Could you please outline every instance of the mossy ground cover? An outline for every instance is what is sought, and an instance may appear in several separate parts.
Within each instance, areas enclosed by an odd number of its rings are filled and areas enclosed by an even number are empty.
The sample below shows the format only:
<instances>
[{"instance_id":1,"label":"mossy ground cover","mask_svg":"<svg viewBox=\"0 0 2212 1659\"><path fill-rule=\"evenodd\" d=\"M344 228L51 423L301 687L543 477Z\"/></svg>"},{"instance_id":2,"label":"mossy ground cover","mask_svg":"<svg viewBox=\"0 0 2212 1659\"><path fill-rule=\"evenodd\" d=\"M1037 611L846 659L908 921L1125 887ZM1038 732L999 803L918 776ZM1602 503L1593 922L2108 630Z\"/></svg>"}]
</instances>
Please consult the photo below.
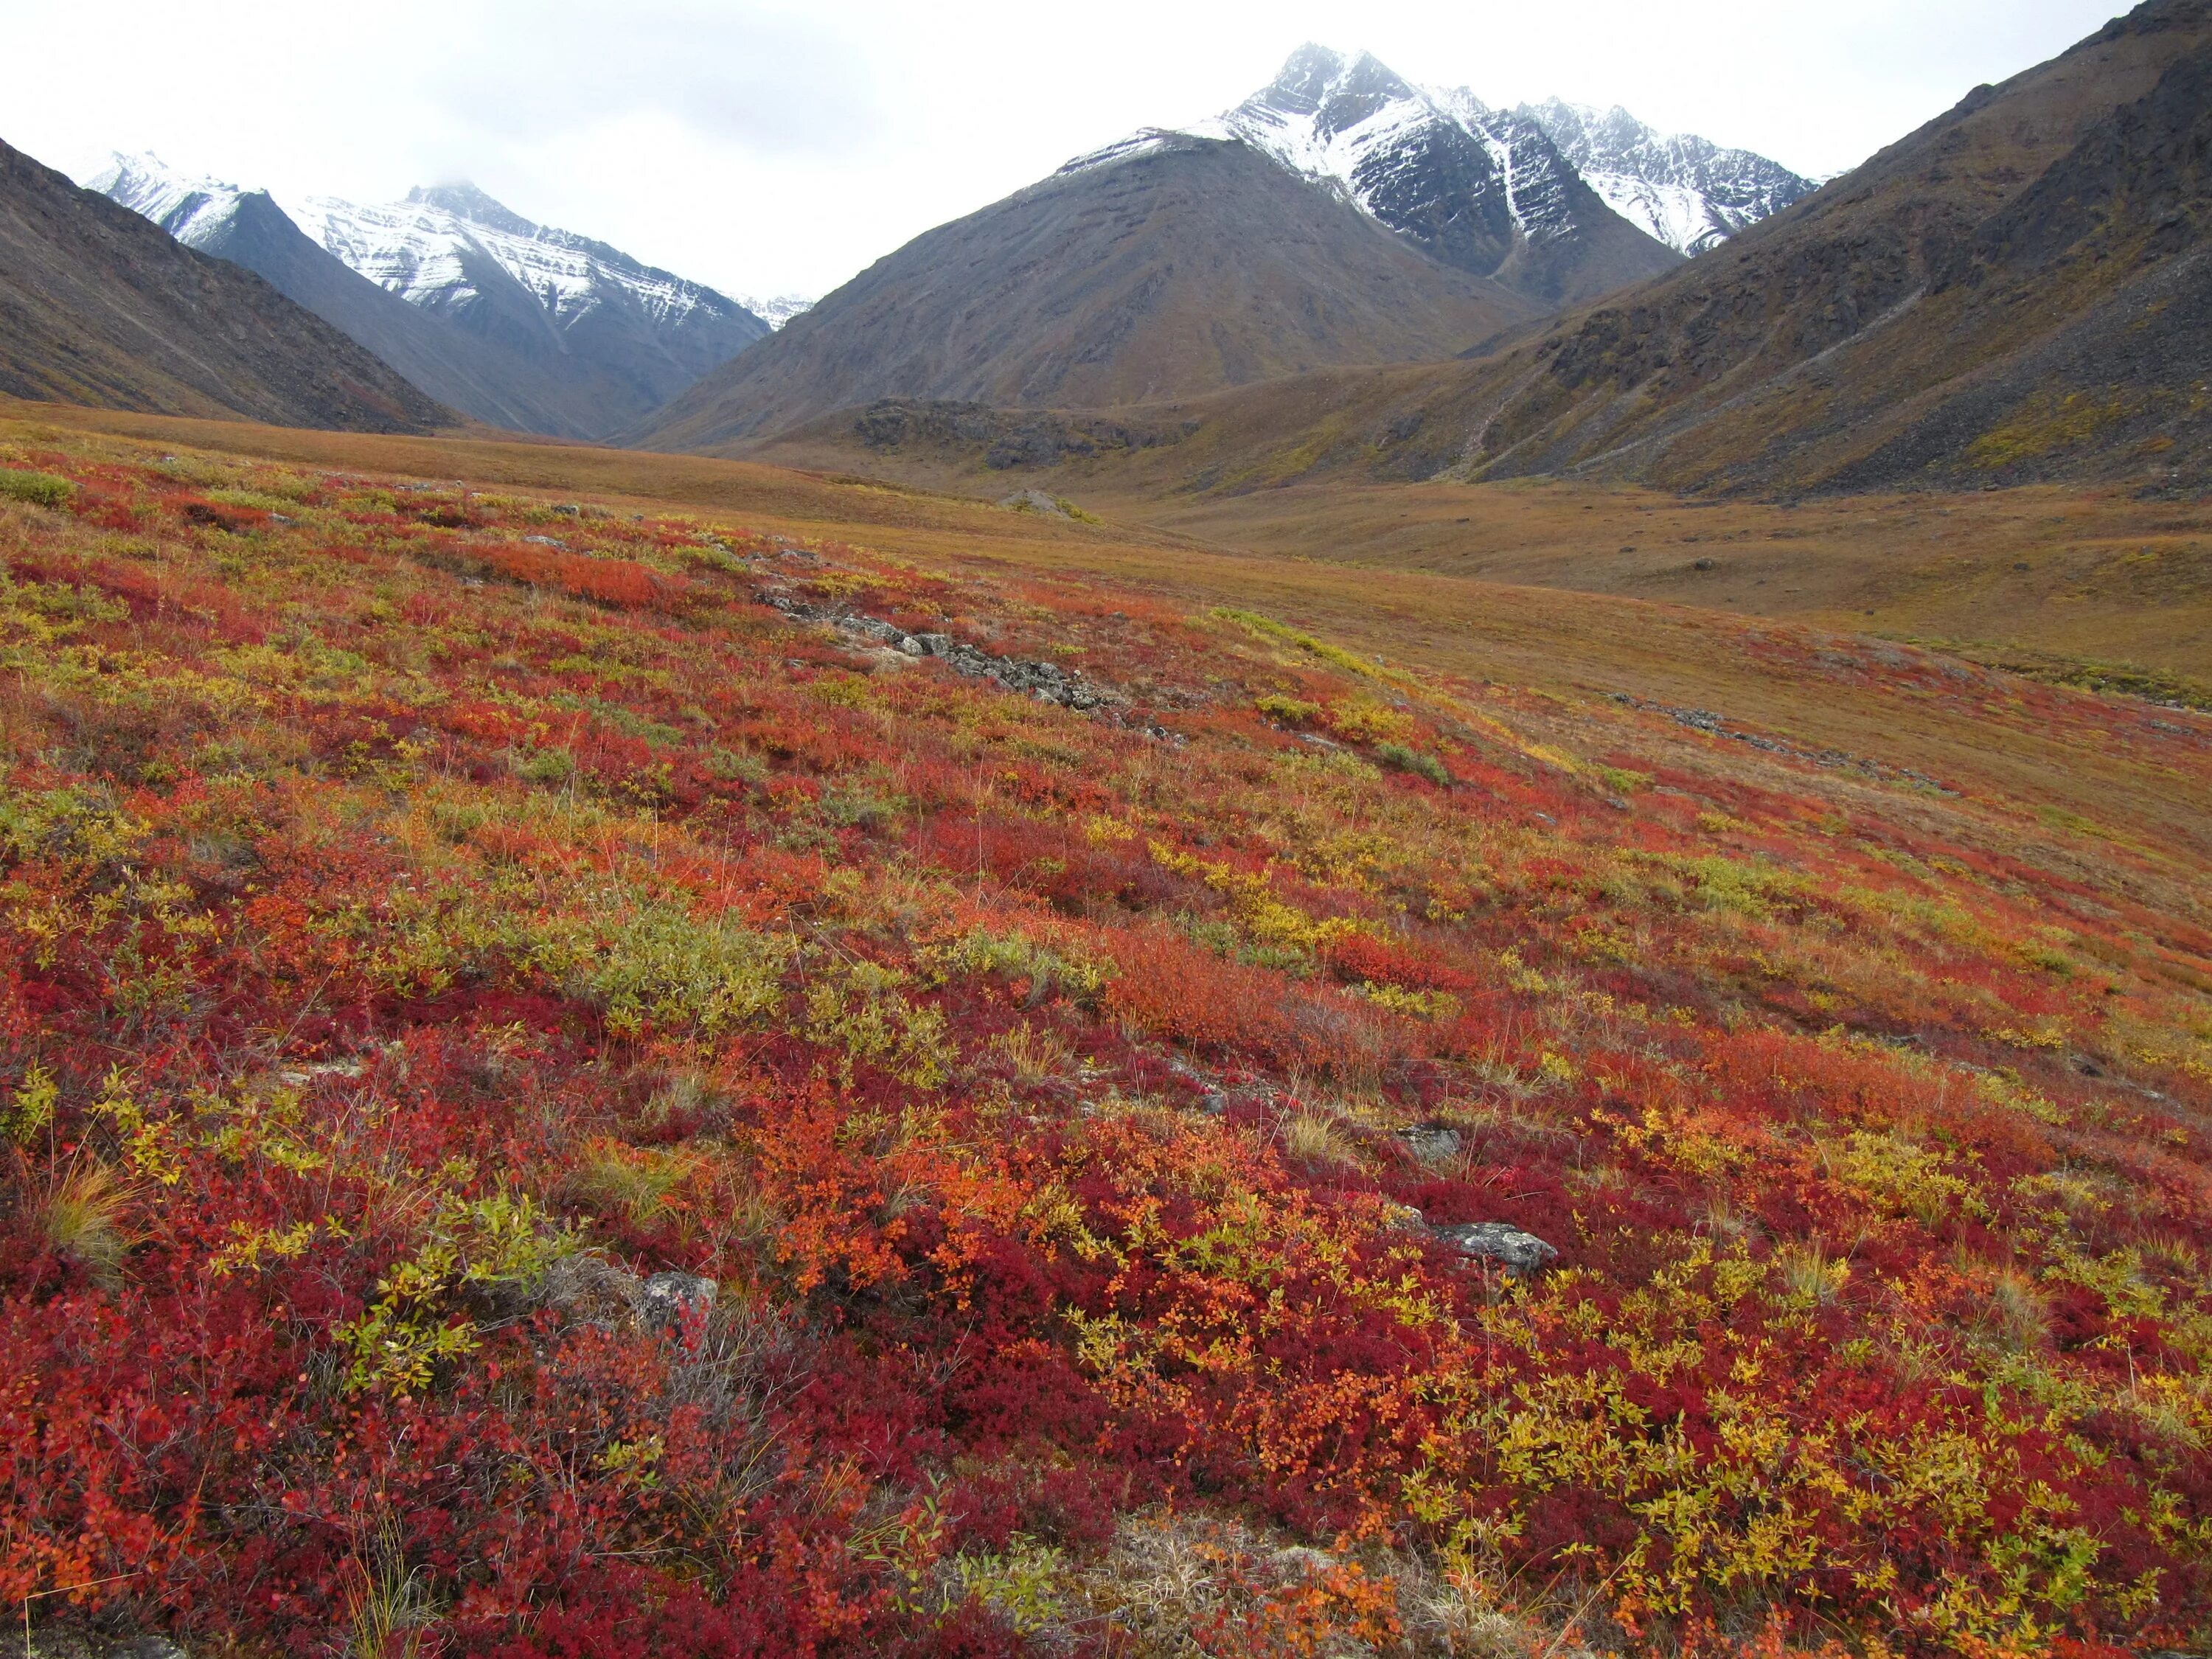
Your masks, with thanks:
<instances>
[{"instance_id":1,"label":"mossy ground cover","mask_svg":"<svg viewBox=\"0 0 2212 1659\"><path fill-rule=\"evenodd\" d=\"M1764 748L1640 708L1375 658L1370 642L1036 562L933 561L694 514L71 436L0 445L0 464L75 486L0 507L0 1600L169 1630L207 1650L477 1654L1782 1651L2096 1655L2202 1642L2212 1620L2212 951L2202 859L2111 817L1800 744ZM2179 800L2212 798L2212 748L2192 716L1778 629L1738 641L1772 676L2141 764ZM1088 714L1014 694L834 623L841 611L1077 672L1111 696ZM666 1270L714 1278L717 1297L661 1329L576 1289ZM1527 1281L1468 1261L1437 1229L1488 1220L1535 1233L1560 1259Z\"/></svg>"}]
</instances>

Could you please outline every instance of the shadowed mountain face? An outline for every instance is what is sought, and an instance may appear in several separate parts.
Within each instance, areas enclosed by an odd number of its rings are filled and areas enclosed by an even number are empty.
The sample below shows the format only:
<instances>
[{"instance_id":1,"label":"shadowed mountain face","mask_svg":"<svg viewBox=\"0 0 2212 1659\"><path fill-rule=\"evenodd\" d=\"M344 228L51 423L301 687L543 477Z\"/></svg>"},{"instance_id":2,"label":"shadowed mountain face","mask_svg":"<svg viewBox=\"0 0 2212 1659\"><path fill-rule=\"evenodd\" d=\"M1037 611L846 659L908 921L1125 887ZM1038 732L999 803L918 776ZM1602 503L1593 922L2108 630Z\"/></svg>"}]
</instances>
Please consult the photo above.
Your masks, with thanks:
<instances>
[{"instance_id":1,"label":"shadowed mountain face","mask_svg":"<svg viewBox=\"0 0 2212 1659\"><path fill-rule=\"evenodd\" d=\"M244 416L279 424L370 431L422 431L453 421L453 414L379 358L248 270L189 249L128 210L0 143L0 390L21 397L181 415Z\"/></svg>"},{"instance_id":2,"label":"shadowed mountain face","mask_svg":"<svg viewBox=\"0 0 2212 1659\"><path fill-rule=\"evenodd\" d=\"M968 400L1012 405L1085 407L1176 398L1327 366L1448 357L1541 314L1530 301L1420 253L1363 213L1243 143L1154 133L1070 167L1003 202L918 238L694 389L635 435L653 447L712 449L791 427L833 410L887 398Z\"/></svg>"}]
</instances>

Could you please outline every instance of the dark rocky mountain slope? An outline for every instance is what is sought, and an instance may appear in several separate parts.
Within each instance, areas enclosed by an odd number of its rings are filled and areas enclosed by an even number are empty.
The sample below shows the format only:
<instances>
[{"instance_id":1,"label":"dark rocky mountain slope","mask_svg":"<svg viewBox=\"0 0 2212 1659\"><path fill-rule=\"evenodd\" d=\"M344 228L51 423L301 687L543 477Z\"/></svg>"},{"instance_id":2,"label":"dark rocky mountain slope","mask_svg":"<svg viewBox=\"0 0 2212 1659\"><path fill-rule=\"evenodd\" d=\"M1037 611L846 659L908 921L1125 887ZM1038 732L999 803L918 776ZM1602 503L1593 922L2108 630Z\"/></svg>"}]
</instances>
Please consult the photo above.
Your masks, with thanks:
<instances>
[{"instance_id":1,"label":"dark rocky mountain slope","mask_svg":"<svg viewBox=\"0 0 2212 1659\"><path fill-rule=\"evenodd\" d=\"M424 432L457 417L386 363L251 272L184 246L137 215L0 143L0 391L20 397L195 416L242 416L277 424L371 431Z\"/></svg>"},{"instance_id":2,"label":"dark rocky mountain slope","mask_svg":"<svg viewBox=\"0 0 2212 1659\"><path fill-rule=\"evenodd\" d=\"M1750 230L1674 276L1616 300L1474 375L1410 446L1435 453L1439 438L1474 477L1592 470L1672 483L1840 487L2144 473L2163 455L2202 458L2211 434L2203 386L2212 359L2212 264L2208 264L2205 146L2212 130L2212 7L2203 0L2154 0L2050 64L1969 97L1955 110L1796 208Z\"/></svg>"}]
</instances>

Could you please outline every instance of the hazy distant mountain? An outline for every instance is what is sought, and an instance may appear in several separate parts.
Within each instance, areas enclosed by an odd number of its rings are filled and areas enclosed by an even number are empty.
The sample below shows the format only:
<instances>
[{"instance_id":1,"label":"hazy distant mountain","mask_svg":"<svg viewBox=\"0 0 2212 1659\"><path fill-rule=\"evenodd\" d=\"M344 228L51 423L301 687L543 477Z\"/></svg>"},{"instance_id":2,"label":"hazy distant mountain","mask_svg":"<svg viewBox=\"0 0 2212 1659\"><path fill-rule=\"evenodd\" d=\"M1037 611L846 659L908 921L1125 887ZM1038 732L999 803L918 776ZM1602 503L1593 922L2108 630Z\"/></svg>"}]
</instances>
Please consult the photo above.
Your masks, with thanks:
<instances>
[{"instance_id":1,"label":"hazy distant mountain","mask_svg":"<svg viewBox=\"0 0 2212 1659\"><path fill-rule=\"evenodd\" d=\"M702 449L734 445L842 408L891 397L1088 408L1184 396L1317 368L1448 357L1542 313L1529 299L1424 254L1334 192L1316 186L1245 143L1152 133L1087 158L996 204L917 238L685 394L636 435L656 447Z\"/></svg>"},{"instance_id":2,"label":"hazy distant mountain","mask_svg":"<svg viewBox=\"0 0 2212 1659\"><path fill-rule=\"evenodd\" d=\"M604 430L604 414L588 386L558 358L549 367L525 353L480 337L368 281L307 237L269 194L176 173L152 156L119 157L94 182L106 195L146 216L193 249L250 269L454 409L492 425L560 436L588 437Z\"/></svg>"},{"instance_id":3,"label":"hazy distant mountain","mask_svg":"<svg viewBox=\"0 0 2212 1659\"><path fill-rule=\"evenodd\" d=\"M253 268L470 414L495 423L560 435L604 438L647 413L770 331L767 321L712 289L645 265L604 243L531 223L469 185L415 191L405 204L364 208L331 198L307 198L296 219L283 214L265 194L181 173L146 155L118 158L94 185L162 225L185 243ZM419 320L414 323L367 299L294 246L295 237Z\"/></svg>"},{"instance_id":4,"label":"hazy distant mountain","mask_svg":"<svg viewBox=\"0 0 2212 1659\"><path fill-rule=\"evenodd\" d=\"M404 203L364 208L332 198L310 198L298 205L302 228L352 269L408 301L495 337L507 331L543 334L572 356L635 386L641 408L653 407L770 332L765 321L714 289L640 263L605 243L529 222L470 184L414 190Z\"/></svg>"},{"instance_id":5,"label":"hazy distant mountain","mask_svg":"<svg viewBox=\"0 0 2212 1659\"><path fill-rule=\"evenodd\" d=\"M422 431L457 418L398 372L250 271L189 249L134 213L0 143L0 389L17 396L198 416L243 416L278 424L378 431Z\"/></svg>"},{"instance_id":6,"label":"hazy distant mountain","mask_svg":"<svg viewBox=\"0 0 2212 1659\"><path fill-rule=\"evenodd\" d=\"M1813 193L1818 184L1753 152L1718 146L1696 135L1662 135L1617 106L1607 112L1554 99L1538 106L1522 106L1517 114L1540 126L1607 204L1656 239L1687 255L1699 254Z\"/></svg>"}]
</instances>

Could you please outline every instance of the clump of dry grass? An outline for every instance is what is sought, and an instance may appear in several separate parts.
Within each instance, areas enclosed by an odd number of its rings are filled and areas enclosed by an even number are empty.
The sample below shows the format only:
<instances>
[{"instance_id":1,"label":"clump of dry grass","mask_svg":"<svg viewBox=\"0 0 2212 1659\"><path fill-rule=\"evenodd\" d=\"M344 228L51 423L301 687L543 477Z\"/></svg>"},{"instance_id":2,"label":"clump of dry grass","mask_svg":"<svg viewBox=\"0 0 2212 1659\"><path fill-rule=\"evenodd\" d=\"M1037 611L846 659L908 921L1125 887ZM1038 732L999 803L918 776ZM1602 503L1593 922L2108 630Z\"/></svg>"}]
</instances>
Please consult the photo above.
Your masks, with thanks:
<instances>
[{"instance_id":1,"label":"clump of dry grass","mask_svg":"<svg viewBox=\"0 0 2212 1659\"><path fill-rule=\"evenodd\" d=\"M1028 1086L1039 1086L1064 1075L1075 1061L1073 1050L1057 1033L1024 1022L997 1036L990 1042L990 1051L1011 1068L1017 1080Z\"/></svg>"},{"instance_id":2,"label":"clump of dry grass","mask_svg":"<svg viewBox=\"0 0 2212 1659\"><path fill-rule=\"evenodd\" d=\"M1038 1632L1047 1638L1103 1626L1114 1634L1114 1651L1137 1659L1178 1659L1203 1651L1297 1652L1336 1656L1389 1653L1412 1659L1588 1659L1589 1650L1501 1577L1478 1568L1445 1566L1419 1553L1370 1550L1351 1555L1320 1550L1239 1520L1193 1513L1154 1511L1123 1517L1104 1556L1066 1575L1056 1593L1070 1624ZM1248 1650L1222 1645L1241 1638L1253 1644ZM1284 1615L1293 1606L1304 1615L1286 1623Z\"/></svg>"},{"instance_id":3,"label":"clump of dry grass","mask_svg":"<svg viewBox=\"0 0 2212 1659\"><path fill-rule=\"evenodd\" d=\"M415 1659L425 1650L425 1626L432 1621L434 1612L419 1572L406 1564L397 1524L387 1518L353 1560L359 1579L347 1592L349 1627L344 1659Z\"/></svg>"},{"instance_id":4,"label":"clump of dry grass","mask_svg":"<svg viewBox=\"0 0 2212 1659\"><path fill-rule=\"evenodd\" d=\"M1774 1261L1781 1274L1790 1297L1820 1307L1833 1304L1841 1295L1852 1273L1847 1261L1831 1258L1818 1240L1784 1247L1776 1252Z\"/></svg>"},{"instance_id":5,"label":"clump of dry grass","mask_svg":"<svg viewBox=\"0 0 2212 1659\"><path fill-rule=\"evenodd\" d=\"M641 1127L656 1129L696 1119L708 1113L723 1102L722 1093L709 1078L689 1070L668 1074L653 1091L639 1119Z\"/></svg>"},{"instance_id":6,"label":"clump of dry grass","mask_svg":"<svg viewBox=\"0 0 2212 1659\"><path fill-rule=\"evenodd\" d=\"M2032 1274L2016 1266L2008 1265L1993 1269L1982 1324L2000 1346L2013 1352L2032 1352L2040 1348L2047 1339L2049 1318L2045 1296Z\"/></svg>"},{"instance_id":7,"label":"clump of dry grass","mask_svg":"<svg viewBox=\"0 0 2212 1659\"><path fill-rule=\"evenodd\" d=\"M592 1144L566 1182L568 1193L576 1200L605 1215L623 1215L639 1226L647 1224L667 1214L672 1196L693 1172L695 1160L680 1153L630 1147L604 1140Z\"/></svg>"},{"instance_id":8,"label":"clump of dry grass","mask_svg":"<svg viewBox=\"0 0 2212 1659\"><path fill-rule=\"evenodd\" d=\"M111 1283L118 1278L135 1239L124 1223L133 1194L131 1188L110 1165L85 1162L73 1166L34 1207L33 1224L53 1254L80 1267L99 1280Z\"/></svg>"},{"instance_id":9,"label":"clump of dry grass","mask_svg":"<svg viewBox=\"0 0 2212 1659\"><path fill-rule=\"evenodd\" d=\"M1563 1604L1548 1607L1534 1604L1501 1572L1466 1563L1435 1563L1415 1553L1389 1554L1385 1560L1395 1583L1404 1652L1427 1659L1589 1659L1593 1650L1577 1638L1574 1620L1580 1614L1558 1594L1548 1599Z\"/></svg>"},{"instance_id":10,"label":"clump of dry grass","mask_svg":"<svg viewBox=\"0 0 2212 1659\"><path fill-rule=\"evenodd\" d=\"M1364 1163L1362 1153L1345 1120L1333 1113L1310 1109L1299 1111L1285 1121L1280 1131L1285 1153L1294 1162L1324 1167L1358 1168Z\"/></svg>"}]
</instances>

